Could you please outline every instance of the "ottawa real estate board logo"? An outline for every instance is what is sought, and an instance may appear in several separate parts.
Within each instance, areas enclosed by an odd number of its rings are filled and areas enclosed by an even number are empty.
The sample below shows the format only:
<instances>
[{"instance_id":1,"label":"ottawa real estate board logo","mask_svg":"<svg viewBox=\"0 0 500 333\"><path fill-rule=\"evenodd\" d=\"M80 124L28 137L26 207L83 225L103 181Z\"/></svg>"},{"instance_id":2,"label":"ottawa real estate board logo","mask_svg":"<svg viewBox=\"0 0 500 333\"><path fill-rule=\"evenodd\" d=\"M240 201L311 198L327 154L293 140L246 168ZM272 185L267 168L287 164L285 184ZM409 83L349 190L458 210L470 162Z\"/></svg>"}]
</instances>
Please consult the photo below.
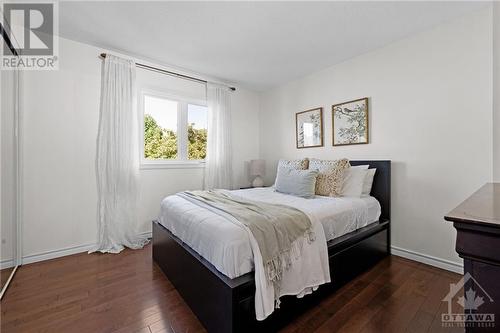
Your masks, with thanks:
<instances>
[{"instance_id":1,"label":"ottawa real estate board logo","mask_svg":"<svg viewBox=\"0 0 500 333\"><path fill-rule=\"evenodd\" d=\"M447 313L441 313L442 327L453 327L491 329L492 332L496 330L495 325L495 314L484 311L486 303L495 303L493 299L471 274L467 272L456 284L450 284L450 290L443 300L448 303L448 309ZM456 311L452 308L455 304L460 306L460 311ZM459 292L463 289L463 293Z\"/></svg>"},{"instance_id":2,"label":"ottawa real estate board logo","mask_svg":"<svg viewBox=\"0 0 500 333\"><path fill-rule=\"evenodd\" d=\"M0 69L5 70L58 70L58 2L43 1L43 2L34 1L32 2L2 2L1 8L0 25L3 44L0 65Z\"/></svg>"}]
</instances>

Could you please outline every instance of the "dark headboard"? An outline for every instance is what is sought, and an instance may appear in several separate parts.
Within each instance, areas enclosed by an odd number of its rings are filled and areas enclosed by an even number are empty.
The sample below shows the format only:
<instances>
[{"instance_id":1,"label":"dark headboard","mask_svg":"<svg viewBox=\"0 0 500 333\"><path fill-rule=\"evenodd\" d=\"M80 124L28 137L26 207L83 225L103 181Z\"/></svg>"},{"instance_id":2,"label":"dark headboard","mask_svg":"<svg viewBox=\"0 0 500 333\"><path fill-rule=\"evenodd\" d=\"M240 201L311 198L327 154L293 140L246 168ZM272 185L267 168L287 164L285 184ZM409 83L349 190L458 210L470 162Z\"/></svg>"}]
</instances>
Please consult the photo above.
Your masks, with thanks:
<instances>
[{"instance_id":1,"label":"dark headboard","mask_svg":"<svg viewBox=\"0 0 500 333\"><path fill-rule=\"evenodd\" d=\"M371 192L371 196L375 197L379 202L381 206L381 219L386 219L390 220L390 213L391 191L391 160L367 160L361 161L357 160L355 161L350 161L351 166L360 165L369 165L369 168L376 168L374 179Z\"/></svg>"}]
</instances>

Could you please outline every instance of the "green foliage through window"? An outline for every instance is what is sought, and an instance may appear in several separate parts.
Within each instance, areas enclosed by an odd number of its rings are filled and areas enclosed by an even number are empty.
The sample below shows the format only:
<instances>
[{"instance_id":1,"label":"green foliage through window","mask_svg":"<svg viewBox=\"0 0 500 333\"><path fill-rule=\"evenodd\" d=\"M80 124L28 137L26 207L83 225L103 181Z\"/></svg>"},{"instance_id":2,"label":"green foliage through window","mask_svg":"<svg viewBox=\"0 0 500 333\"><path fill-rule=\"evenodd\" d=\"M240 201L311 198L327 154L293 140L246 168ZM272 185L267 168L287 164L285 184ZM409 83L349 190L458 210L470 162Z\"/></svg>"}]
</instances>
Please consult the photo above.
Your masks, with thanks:
<instances>
[{"instance_id":1,"label":"green foliage through window","mask_svg":"<svg viewBox=\"0 0 500 333\"><path fill-rule=\"evenodd\" d=\"M177 146L177 135L174 131L163 128L159 126L153 117L148 114L144 114L144 157L147 159L176 159L178 155ZM207 129L197 129L193 127L193 124L188 124L188 159L193 160L200 160L205 159L206 155Z\"/></svg>"},{"instance_id":2,"label":"green foliage through window","mask_svg":"<svg viewBox=\"0 0 500 333\"><path fill-rule=\"evenodd\" d=\"M195 129L192 124L188 124L188 159L195 160L201 160L205 159L206 155L207 133L207 129Z\"/></svg>"}]
</instances>

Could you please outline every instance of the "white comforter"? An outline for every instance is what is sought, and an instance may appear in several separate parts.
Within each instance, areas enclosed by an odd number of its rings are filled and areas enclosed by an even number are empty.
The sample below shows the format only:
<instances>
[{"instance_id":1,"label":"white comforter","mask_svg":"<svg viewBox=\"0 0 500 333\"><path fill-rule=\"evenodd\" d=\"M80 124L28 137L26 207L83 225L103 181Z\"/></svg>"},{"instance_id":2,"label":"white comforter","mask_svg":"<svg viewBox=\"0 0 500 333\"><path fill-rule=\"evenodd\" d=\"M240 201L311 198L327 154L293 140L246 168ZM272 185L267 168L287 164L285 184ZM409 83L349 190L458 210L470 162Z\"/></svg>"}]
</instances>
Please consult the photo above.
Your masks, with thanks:
<instances>
[{"instance_id":1,"label":"white comforter","mask_svg":"<svg viewBox=\"0 0 500 333\"><path fill-rule=\"evenodd\" d=\"M272 286L267 284L263 270L262 259L255 241L245 227L232 217L208 207L201 207L178 196L171 196L164 199L162 203L162 211L160 215L160 223L209 261L220 271L232 278L239 276L241 272L248 272L255 266L256 286L256 298L255 307L258 320L263 320L274 311L274 290ZM311 292L321 284L330 282L327 247L324 230L331 231L325 227L324 222L337 215L341 217L343 221L347 221L342 229L336 232L351 231L367 224L367 206L361 199L353 200L325 198L305 199L275 192L268 188L237 191L232 191L233 195L252 200L289 205L299 209L308 215L313 225L316 236L316 241L304 247L301 257L295 259L292 266L283 278L280 295L296 295L300 297ZM329 224L335 227L335 222ZM226 271L228 267L233 270Z\"/></svg>"}]
</instances>

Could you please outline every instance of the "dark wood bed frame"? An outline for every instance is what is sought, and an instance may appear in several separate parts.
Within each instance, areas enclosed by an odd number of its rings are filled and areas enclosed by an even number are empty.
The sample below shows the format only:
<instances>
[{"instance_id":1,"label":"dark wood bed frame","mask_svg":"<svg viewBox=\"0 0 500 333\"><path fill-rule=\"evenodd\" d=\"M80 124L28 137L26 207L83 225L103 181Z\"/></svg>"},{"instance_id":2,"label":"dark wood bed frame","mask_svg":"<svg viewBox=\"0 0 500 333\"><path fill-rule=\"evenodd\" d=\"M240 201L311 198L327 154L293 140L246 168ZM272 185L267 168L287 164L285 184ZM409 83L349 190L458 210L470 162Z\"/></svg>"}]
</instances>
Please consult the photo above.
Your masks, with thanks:
<instances>
[{"instance_id":1,"label":"dark wood bed frame","mask_svg":"<svg viewBox=\"0 0 500 333\"><path fill-rule=\"evenodd\" d=\"M209 332L223 332L276 331L308 308L318 303L320 299L334 291L390 254L390 204L391 182L391 161L351 161L351 165L368 165L376 170L371 193L381 204L381 216L379 221L328 242L329 259L332 282L322 286L315 292L301 299L291 296L282 297L280 309L276 309L274 313L263 321L256 321L255 316L254 300L255 292L254 273L250 272L237 278L231 279L221 273L211 264L159 223L153 220L153 258L201 322Z\"/></svg>"}]
</instances>

